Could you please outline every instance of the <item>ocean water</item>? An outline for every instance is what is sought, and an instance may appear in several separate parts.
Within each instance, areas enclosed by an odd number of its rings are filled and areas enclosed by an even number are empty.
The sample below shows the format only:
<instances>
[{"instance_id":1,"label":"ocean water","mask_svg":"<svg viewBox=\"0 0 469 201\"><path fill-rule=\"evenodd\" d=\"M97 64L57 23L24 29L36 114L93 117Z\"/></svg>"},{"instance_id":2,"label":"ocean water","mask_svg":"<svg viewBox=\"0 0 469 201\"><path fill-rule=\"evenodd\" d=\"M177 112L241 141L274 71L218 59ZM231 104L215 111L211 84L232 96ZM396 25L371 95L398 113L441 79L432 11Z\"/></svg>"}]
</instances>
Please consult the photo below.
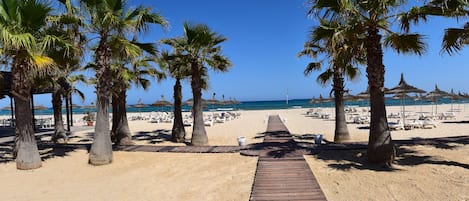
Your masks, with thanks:
<instances>
[{"instance_id":1,"label":"ocean water","mask_svg":"<svg viewBox=\"0 0 469 201\"><path fill-rule=\"evenodd\" d=\"M238 104L218 105L207 105L204 109L205 111L228 110L266 110L275 109L298 108L330 107L334 107L333 101L312 104L309 99L296 99L287 101L285 100L261 101L243 101ZM162 111L166 112L174 110L169 106L152 106L137 108L129 106L126 112L143 112ZM405 105L426 105L433 104L432 102L424 101L416 101L409 99L404 100ZM345 101L345 106L367 106L369 105L368 101ZM454 101L444 98L438 101L438 104L464 103L468 103L468 100L462 100ZM82 108L73 108L73 114L82 114L86 112L94 112L96 109ZM53 115L52 107L44 110L36 110L35 115ZM386 99L386 106L397 106L401 105L401 100ZM12 111L8 110L0 110L0 115L10 115ZM182 106L183 111L190 111L191 106ZM65 110L63 110L63 114L65 114Z\"/></svg>"}]
</instances>

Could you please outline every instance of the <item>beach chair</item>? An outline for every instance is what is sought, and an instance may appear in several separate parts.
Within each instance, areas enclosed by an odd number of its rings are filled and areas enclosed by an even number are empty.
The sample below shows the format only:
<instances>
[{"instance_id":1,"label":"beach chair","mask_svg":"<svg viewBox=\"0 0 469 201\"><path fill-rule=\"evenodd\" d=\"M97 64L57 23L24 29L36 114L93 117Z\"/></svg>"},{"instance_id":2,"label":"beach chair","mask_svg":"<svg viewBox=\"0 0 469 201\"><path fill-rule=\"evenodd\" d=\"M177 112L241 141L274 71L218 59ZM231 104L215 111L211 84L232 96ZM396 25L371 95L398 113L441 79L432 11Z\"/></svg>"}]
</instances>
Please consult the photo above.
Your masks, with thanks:
<instances>
[{"instance_id":1,"label":"beach chair","mask_svg":"<svg viewBox=\"0 0 469 201\"><path fill-rule=\"evenodd\" d=\"M214 123L213 119L209 118L204 120L204 125L207 126L211 127L215 124Z\"/></svg>"},{"instance_id":2,"label":"beach chair","mask_svg":"<svg viewBox=\"0 0 469 201\"><path fill-rule=\"evenodd\" d=\"M422 128L435 128L437 127L436 123L433 119L429 118L425 118L427 119L424 119L422 124Z\"/></svg>"},{"instance_id":3,"label":"beach chair","mask_svg":"<svg viewBox=\"0 0 469 201\"><path fill-rule=\"evenodd\" d=\"M388 122L388 126L390 130L402 130L404 129L404 125L402 121L399 119L398 118L397 122Z\"/></svg>"}]
</instances>

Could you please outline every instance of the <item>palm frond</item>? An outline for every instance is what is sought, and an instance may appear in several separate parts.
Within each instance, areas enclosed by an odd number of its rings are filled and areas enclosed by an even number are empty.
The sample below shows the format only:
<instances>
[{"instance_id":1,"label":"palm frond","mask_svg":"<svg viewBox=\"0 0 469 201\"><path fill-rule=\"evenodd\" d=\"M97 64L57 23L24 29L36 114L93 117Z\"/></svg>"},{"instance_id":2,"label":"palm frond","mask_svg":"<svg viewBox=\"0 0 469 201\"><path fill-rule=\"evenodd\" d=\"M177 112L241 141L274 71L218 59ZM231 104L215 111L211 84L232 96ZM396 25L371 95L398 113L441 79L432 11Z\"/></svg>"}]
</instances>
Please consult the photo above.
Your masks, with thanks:
<instances>
[{"instance_id":1,"label":"palm frond","mask_svg":"<svg viewBox=\"0 0 469 201\"><path fill-rule=\"evenodd\" d=\"M325 85L332 81L333 76L334 72L330 67L329 69L328 69L320 74L316 79L316 81L320 84L324 86Z\"/></svg>"},{"instance_id":2,"label":"palm frond","mask_svg":"<svg viewBox=\"0 0 469 201\"><path fill-rule=\"evenodd\" d=\"M455 28L451 28L445 29L445 33L443 39L442 46L442 50L446 51L450 55L461 50L463 46L468 45L469 43L469 23L466 23L465 27L461 29Z\"/></svg>"},{"instance_id":3,"label":"palm frond","mask_svg":"<svg viewBox=\"0 0 469 201\"><path fill-rule=\"evenodd\" d=\"M15 33L10 31L13 31L5 27L0 27L0 36L2 39L3 45L5 49L25 49L30 50L34 48L32 47L36 47L37 41L36 43L36 38L30 33Z\"/></svg>"},{"instance_id":4,"label":"palm frond","mask_svg":"<svg viewBox=\"0 0 469 201\"><path fill-rule=\"evenodd\" d=\"M387 35L387 36L384 41L384 45L388 47L390 47L395 50L399 53L414 53L420 55L422 55L426 50L426 45L423 41L423 39L422 35L418 34L401 34L394 33Z\"/></svg>"},{"instance_id":5,"label":"palm frond","mask_svg":"<svg viewBox=\"0 0 469 201\"><path fill-rule=\"evenodd\" d=\"M310 63L309 63L304 71L304 75L306 76L310 75L313 71L317 71L321 69L321 63L316 62L312 62Z\"/></svg>"}]
</instances>

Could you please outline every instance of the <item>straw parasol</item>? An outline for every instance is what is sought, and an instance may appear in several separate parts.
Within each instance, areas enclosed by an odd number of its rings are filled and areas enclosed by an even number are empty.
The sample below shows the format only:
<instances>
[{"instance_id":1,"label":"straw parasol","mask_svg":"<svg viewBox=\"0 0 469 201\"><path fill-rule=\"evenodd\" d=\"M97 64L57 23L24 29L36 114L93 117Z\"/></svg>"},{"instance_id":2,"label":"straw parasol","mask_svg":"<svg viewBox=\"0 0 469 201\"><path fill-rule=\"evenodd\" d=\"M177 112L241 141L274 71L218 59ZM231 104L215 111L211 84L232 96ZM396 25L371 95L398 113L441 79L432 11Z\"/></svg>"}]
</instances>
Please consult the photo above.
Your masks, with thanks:
<instances>
[{"instance_id":1,"label":"straw parasol","mask_svg":"<svg viewBox=\"0 0 469 201\"><path fill-rule=\"evenodd\" d=\"M168 101L163 100L159 100L151 104L153 106L172 106L172 103Z\"/></svg>"},{"instance_id":2,"label":"straw parasol","mask_svg":"<svg viewBox=\"0 0 469 201\"><path fill-rule=\"evenodd\" d=\"M12 110L11 106L6 106L0 109L1 110L8 110L6 111Z\"/></svg>"},{"instance_id":3,"label":"straw parasol","mask_svg":"<svg viewBox=\"0 0 469 201\"><path fill-rule=\"evenodd\" d=\"M324 98L323 97L321 93L318 99L317 97L317 99L313 97L314 98L310 100L310 103L319 103L320 105L320 107L322 107L322 103L328 102L332 99L328 99Z\"/></svg>"},{"instance_id":4,"label":"straw parasol","mask_svg":"<svg viewBox=\"0 0 469 201\"><path fill-rule=\"evenodd\" d=\"M445 97L449 97L450 95L450 94L446 92L439 89L437 85L435 85L435 89L427 94L425 97L427 99L432 100L435 104L435 113L437 113L437 103L439 98Z\"/></svg>"},{"instance_id":5,"label":"straw parasol","mask_svg":"<svg viewBox=\"0 0 469 201\"><path fill-rule=\"evenodd\" d=\"M461 100L464 98L458 94L454 93L453 88L452 88L449 94L449 98L451 99L451 111L455 111L453 109L453 102L456 100Z\"/></svg>"},{"instance_id":6,"label":"straw parasol","mask_svg":"<svg viewBox=\"0 0 469 201\"><path fill-rule=\"evenodd\" d=\"M151 104L153 106L157 107L161 107L162 112L164 110L162 109L166 106L170 106L174 105L170 102L165 100L164 95L161 95L161 99Z\"/></svg>"},{"instance_id":7,"label":"straw parasol","mask_svg":"<svg viewBox=\"0 0 469 201\"><path fill-rule=\"evenodd\" d=\"M407 84L407 83L404 78L404 74L402 72L400 81L397 86L386 91L385 92L385 93L390 94L396 94L396 98L397 96L400 100L401 99L402 111L402 115L404 126L405 124L405 101L406 97L407 99L411 97L406 94L409 93L426 93L426 91L417 88L411 85Z\"/></svg>"},{"instance_id":8,"label":"straw parasol","mask_svg":"<svg viewBox=\"0 0 469 201\"><path fill-rule=\"evenodd\" d=\"M42 111L43 110L47 110L48 108L42 105L36 105L38 106L34 106L33 109L33 110L37 110ZM42 115L42 112L40 112L40 115Z\"/></svg>"},{"instance_id":9,"label":"straw parasol","mask_svg":"<svg viewBox=\"0 0 469 201\"><path fill-rule=\"evenodd\" d=\"M131 105L131 107L138 108L138 110L141 116L141 108L149 107L148 106L147 104L143 104L141 101L141 99L139 99L137 103L138 104Z\"/></svg>"}]
</instances>

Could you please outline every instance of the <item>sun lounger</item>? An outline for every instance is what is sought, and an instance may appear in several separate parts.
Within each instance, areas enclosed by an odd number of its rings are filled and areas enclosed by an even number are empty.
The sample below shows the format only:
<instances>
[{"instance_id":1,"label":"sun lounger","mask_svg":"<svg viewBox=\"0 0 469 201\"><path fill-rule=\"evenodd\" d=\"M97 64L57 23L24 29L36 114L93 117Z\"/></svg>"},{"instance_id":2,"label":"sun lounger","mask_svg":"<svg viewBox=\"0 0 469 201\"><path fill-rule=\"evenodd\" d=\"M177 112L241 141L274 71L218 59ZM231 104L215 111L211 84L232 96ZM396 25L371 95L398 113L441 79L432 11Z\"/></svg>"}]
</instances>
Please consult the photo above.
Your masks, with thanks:
<instances>
[{"instance_id":1,"label":"sun lounger","mask_svg":"<svg viewBox=\"0 0 469 201\"><path fill-rule=\"evenodd\" d=\"M436 123L433 119L429 118L425 118L427 119L421 120L423 121L422 128L435 128L437 127Z\"/></svg>"},{"instance_id":2,"label":"sun lounger","mask_svg":"<svg viewBox=\"0 0 469 201\"><path fill-rule=\"evenodd\" d=\"M397 122L388 122L388 126L390 130L402 130L404 129L404 125L402 121L400 120L401 119L397 120Z\"/></svg>"}]
</instances>

